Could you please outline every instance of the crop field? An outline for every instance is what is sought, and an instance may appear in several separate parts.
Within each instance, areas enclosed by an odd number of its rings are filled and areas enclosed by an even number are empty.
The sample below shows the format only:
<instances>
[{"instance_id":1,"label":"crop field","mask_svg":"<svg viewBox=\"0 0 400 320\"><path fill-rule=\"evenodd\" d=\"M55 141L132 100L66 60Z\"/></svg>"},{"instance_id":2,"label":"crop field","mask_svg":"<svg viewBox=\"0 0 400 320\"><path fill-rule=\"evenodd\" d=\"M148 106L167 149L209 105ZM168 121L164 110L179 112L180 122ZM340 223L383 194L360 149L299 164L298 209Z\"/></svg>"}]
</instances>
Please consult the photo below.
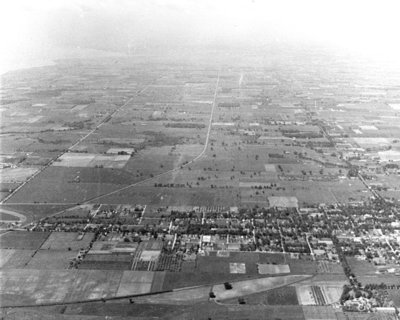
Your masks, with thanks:
<instances>
[{"instance_id":1,"label":"crop field","mask_svg":"<svg viewBox=\"0 0 400 320\"><path fill-rule=\"evenodd\" d=\"M9 249L0 249L1 260L1 264L0 268L3 269L20 269L25 268L34 255L36 250Z\"/></svg>"},{"instance_id":2,"label":"crop field","mask_svg":"<svg viewBox=\"0 0 400 320\"><path fill-rule=\"evenodd\" d=\"M331 279L323 275L322 275L297 284L295 285L298 298L299 304L304 305L327 305L337 303L340 299L341 295L343 291L343 287L347 282L344 276L342 277L335 277Z\"/></svg>"},{"instance_id":3,"label":"crop field","mask_svg":"<svg viewBox=\"0 0 400 320\"><path fill-rule=\"evenodd\" d=\"M288 263L292 274L313 274L317 273L317 263L314 261L306 260L292 259L288 259Z\"/></svg>"},{"instance_id":4,"label":"crop field","mask_svg":"<svg viewBox=\"0 0 400 320\"><path fill-rule=\"evenodd\" d=\"M79 233L75 232L52 232L50 235L40 248L40 249L45 250L59 250L68 251L66 250L77 251L86 248L92 240L95 234L91 233L86 233L81 237Z\"/></svg>"},{"instance_id":5,"label":"crop field","mask_svg":"<svg viewBox=\"0 0 400 320\"><path fill-rule=\"evenodd\" d=\"M305 320L318 320L322 319L327 320L334 320L341 319L336 316L337 311L333 308L329 306L310 306L306 305L308 306L302 306L302 308L304 315ZM348 313L351 314L353 313Z\"/></svg>"},{"instance_id":6,"label":"crop field","mask_svg":"<svg viewBox=\"0 0 400 320\"><path fill-rule=\"evenodd\" d=\"M332 283L334 284L330 284L322 285L320 286L322 290L327 304L339 303L341 295L343 291L343 286L344 285Z\"/></svg>"},{"instance_id":7,"label":"crop field","mask_svg":"<svg viewBox=\"0 0 400 320\"><path fill-rule=\"evenodd\" d=\"M378 284L384 283L388 285L398 284L398 276L397 276L393 274L377 274L375 275L361 275L357 276L357 280L363 285L370 284Z\"/></svg>"},{"instance_id":8,"label":"crop field","mask_svg":"<svg viewBox=\"0 0 400 320\"><path fill-rule=\"evenodd\" d=\"M121 296L133 294L137 294L148 293L150 292L154 276L154 272L138 271L133 272L124 272L122 276L118 290L117 295Z\"/></svg>"},{"instance_id":9,"label":"crop field","mask_svg":"<svg viewBox=\"0 0 400 320\"><path fill-rule=\"evenodd\" d=\"M232 289L226 290L223 285L214 285L212 289L216 296L216 299L220 300L224 300L228 299L235 298L276 288L284 286L309 278L309 276L303 275L295 275L291 276L282 276L267 278L261 278L254 280L249 280L237 281L232 283Z\"/></svg>"},{"instance_id":10,"label":"crop field","mask_svg":"<svg viewBox=\"0 0 400 320\"><path fill-rule=\"evenodd\" d=\"M198 271L192 272L183 272L155 272L155 282L158 278L157 274L158 275L162 273L166 275L163 278L162 290L168 290L189 287L205 285L209 285L218 284L228 281L233 281L246 279L253 278L259 278L259 276L253 275L240 274L220 273L213 272L209 273L199 272Z\"/></svg>"},{"instance_id":11,"label":"crop field","mask_svg":"<svg viewBox=\"0 0 400 320\"><path fill-rule=\"evenodd\" d=\"M247 305L272 305L276 306L283 305L298 305L298 301L295 286L285 286L262 292L248 295L244 297ZM237 299L229 299L224 301L224 303L231 304L237 303Z\"/></svg>"},{"instance_id":12,"label":"crop field","mask_svg":"<svg viewBox=\"0 0 400 320\"><path fill-rule=\"evenodd\" d=\"M264 264L258 264L258 270L259 274L279 274L290 273L290 270L289 265L285 264L284 265Z\"/></svg>"},{"instance_id":13,"label":"crop field","mask_svg":"<svg viewBox=\"0 0 400 320\"><path fill-rule=\"evenodd\" d=\"M29 168L21 167L19 168L10 168L0 169L1 182L4 183L9 183L22 182L35 173L38 169L36 168Z\"/></svg>"},{"instance_id":14,"label":"crop field","mask_svg":"<svg viewBox=\"0 0 400 320\"><path fill-rule=\"evenodd\" d=\"M56 167L50 167L46 169L32 181L28 183L17 193L9 200L9 203L29 203L40 202L57 203L61 204L66 203L78 203L93 197L121 188L121 184L107 183L78 183L74 181L79 174L79 169L74 168L75 172L70 170L72 168Z\"/></svg>"},{"instance_id":15,"label":"crop field","mask_svg":"<svg viewBox=\"0 0 400 320\"><path fill-rule=\"evenodd\" d=\"M362 137L360 138L353 138L354 141L363 148L374 147L385 145L389 145L390 144L390 140L388 138L376 137Z\"/></svg>"},{"instance_id":16,"label":"crop field","mask_svg":"<svg viewBox=\"0 0 400 320\"><path fill-rule=\"evenodd\" d=\"M317 305L315 298L311 289L311 286L296 286L296 291L300 306L301 305Z\"/></svg>"},{"instance_id":17,"label":"crop field","mask_svg":"<svg viewBox=\"0 0 400 320\"><path fill-rule=\"evenodd\" d=\"M25 269L34 269L45 270L49 269L52 270L63 269L67 269L71 260L76 257L77 253L72 251L44 250L38 250L26 266Z\"/></svg>"},{"instance_id":18,"label":"crop field","mask_svg":"<svg viewBox=\"0 0 400 320\"><path fill-rule=\"evenodd\" d=\"M0 268L2 268L8 261L13 255L15 252L15 250L11 249L0 249Z\"/></svg>"},{"instance_id":19,"label":"crop field","mask_svg":"<svg viewBox=\"0 0 400 320\"><path fill-rule=\"evenodd\" d=\"M344 272L342 267L340 264L326 261L318 261L317 263L318 273L332 273L343 274Z\"/></svg>"},{"instance_id":20,"label":"crop field","mask_svg":"<svg viewBox=\"0 0 400 320\"><path fill-rule=\"evenodd\" d=\"M39 270L29 269L7 270L0 270L0 300L2 305L16 305L25 303L30 304L50 302L60 302L93 299L104 297L112 297L120 295L150 292L154 276L154 272L91 270Z\"/></svg>"},{"instance_id":21,"label":"crop field","mask_svg":"<svg viewBox=\"0 0 400 320\"><path fill-rule=\"evenodd\" d=\"M0 236L0 247L3 249L17 249L34 250L39 249L44 242L49 237L50 233L46 232L34 232L16 231L12 231Z\"/></svg>"},{"instance_id":22,"label":"crop field","mask_svg":"<svg viewBox=\"0 0 400 320\"><path fill-rule=\"evenodd\" d=\"M163 271L165 272L154 272L153 279L150 291L153 292L159 292L163 290L164 282L164 280L166 277L167 272Z\"/></svg>"},{"instance_id":23,"label":"crop field","mask_svg":"<svg viewBox=\"0 0 400 320\"><path fill-rule=\"evenodd\" d=\"M257 263L259 260L258 254L252 253L241 252L237 253L235 252L231 252L229 257L220 257L216 256L216 252L213 252L212 255L206 256L197 256L196 267L197 272L220 273L234 273L230 271L245 271L246 274L257 275L258 273Z\"/></svg>"},{"instance_id":24,"label":"crop field","mask_svg":"<svg viewBox=\"0 0 400 320\"><path fill-rule=\"evenodd\" d=\"M272 207L285 207L289 208L294 207L298 207L298 201L296 197L284 197L270 196L272 197L268 197L269 206Z\"/></svg>"},{"instance_id":25,"label":"crop field","mask_svg":"<svg viewBox=\"0 0 400 320\"><path fill-rule=\"evenodd\" d=\"M111 204L114 203L118 204L125 203L138 203L161 206L180 206L184 205L213 207L218 206L234 206L239 203L235 189L223 189L201 188L192 188L188 189L184 188L160 188L152 187L138 186L130 188L109 196L102 197L102 202Z\"/></svg>"},{"instance_id":26,"label":"crop field","mask_svg":"<svg viewBox=\"0 0 400 320\"><path fill-rule=\"evenodd\" d=\"M362 275L376 275L378 271L378 269L374 264L367 261L361 261L356 259L352 257L348 257L347 260L352 271L358 277Z\"/></svg>"},{"instance_id":27,"label":"crop field","mask_svg":"<svg viewBox=\"0 0 400 320\"><path fill-rule=\"evenodd\" d=\"M94 258L95 254L88 254L82 262L79 262L78 269L95 270L131 270L132 262L132 256L126 255L125 254L122 260L121 257L117 257L113 254L101 254L101 257Z\"/></svg>"},{"instance_id":28,"label":"crop field","mask_svg":"<svg viewBox=\"0 0 400 320\"><path fill-rule=\"evenodd\" d=\"M103 155L84 153L66 153L60 157L57 161L53 163L53 166L72 167L93 167L118 168L123 168L126 163L129 159L131 155Z\"/></svg>"},{"instance_id":29,"label":"crop field","mask_svg":"<svg viewBox=\"0 0 400 320\"><path fill-rule=\"evenodd\" d=\"M280 253L258 253L259 259L259 263L262 264L285 264L286 261L285 256L284 254Z\"/></svg>"}]
</instances>

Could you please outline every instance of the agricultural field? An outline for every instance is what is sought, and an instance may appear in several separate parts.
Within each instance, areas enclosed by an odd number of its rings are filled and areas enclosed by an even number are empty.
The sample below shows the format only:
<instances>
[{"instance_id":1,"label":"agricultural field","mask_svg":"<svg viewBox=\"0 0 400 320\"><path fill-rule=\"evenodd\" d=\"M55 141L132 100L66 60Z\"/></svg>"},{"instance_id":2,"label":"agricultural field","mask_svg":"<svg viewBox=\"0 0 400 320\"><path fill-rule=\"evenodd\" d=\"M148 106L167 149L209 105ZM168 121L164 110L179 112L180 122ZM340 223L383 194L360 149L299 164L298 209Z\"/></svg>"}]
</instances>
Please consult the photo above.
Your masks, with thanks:
<instances>
[{"instance_id":1,"label":"agricultural field","mask_svg":"<svg viewBox=\"0 0 400 320\"><path fill-rule=\"evenodd\" d=\"M114 254L107 254L101 253L103 254L87 254L83 261L78 264L78 269L99 270L131 270L133 257L131 255L121 254L122 255Z\"/></svg>"},{"instance_id":2,"label":"agricultural field","mask_svg":"<svg viewBox=\"0 0 400 320\"><path fill-rule=\"evenodd\" d=\"M222 283L226 281L233 281L242 279L255 278L259 276L242 274L221 273L211 272L212 273L198 272L185 272L155 272L155 280L159 275L164 273L162 286L162 290L169 290L181 288L197 286L206 285L212 285L216 283Z\"/></svg>"},{"instance_id":3,"label":"agricultural field","mask_svg":"<svg viewBox=\"0 0 400 320\"><path fill-rule=\"evenodd\" d=\"M55 65L9 73L4 76L0 107L2 139L0 197L11 196L1 204L0 267L0 302L4 306L29 304L78 302L34 311L55 311L71 318L132 316L137 318L204 319L354 319L358 316L344 314L337 308L344 285L354 281L340 264L334 263L342 253L333 235L350 234L356 238L381 223L385 241L390 237L384 232L398 228L387 217L396 217L394 201L399 199L398 166L400 148L398 119L399 91L395 84L371 80L374 74L363 74L364 70L344 65L338 57L315 56L306 50L300 59L267 51L255 54L250 48L232 55L214 53L199 57L181 52L178 56L154 55L117 56L110 59L69 59L56 61ZM399 277L371 264L348 257L349 267L361 283L397 283ZM395 303L400 302L398 291L389 289ZM89 301L103 298L119 298L111 302ZM372 240L365 235L357 248ZM348 219L346 210L361 214ZM129 302L129 295L144 295ZM315 257L308 246L320 251ZM7 231L17 226L26 231ZM393 237L388 246L397 246ZM385 255L390 258L398 247Z\"/></svg>"},{"instance_id":4,"label":"agricultural field","mask_svg":"<svg viewBox=\"0 0 400 320\"><path fill-rule=\"evenodd\" d=\"M276 288L281 287L295 283L306 279L310 277L306 275L294 275L292 276L282 276L267 278L261 278L253 280L247 280L237 281L232 283L232 289L226 290L223 284L219 285L214 285L212 289L216 296L216 299L221 300L225 300L245 296L250 294L257 293Z\"/></svg>"},{"instance_id":5,"label":"agricultural field","mask_svg":"<svg viewBox=\"0 0 400 320\"><path fill-rule=\"evenodd\" d=\"M1 182L4 183L14 183L23 182L29 177L38 171L37 170L36 168L29 168L21 167L19 168L10 168L0 169Z\"/></svg>"},{"instance_id":6,"label":"agricultural field","mask_svg":"<svg viewBox=\"0 0 400 320\"><path fill-rule=\"evenodd\" d=\"M0 294L2 306L9 305L30 304L50 302L60 302L86 300L98 299L104 297L112 297L135 293L145 293L150 292L153 279L153 272L128 271L66 270L37 270L33 269L5 270L0 270L1 278Z\"/></svg>"},{"instance_id":7,"label":"agricultural field","mask_svg":"<svg viewBox=\"0 0 400 320\"><path fill-rule=\"evenodd\" d=\"M38 250L26 265L24 268L26 269L49 270L60 270L68 268L71 260L77 256L77 253L73 251L44 250Z\"/></svg>"},{"instance_id":8,"label":"agricultural field","mask_svg":"<svg viewBox=\"0 0 400 320\"><path fill-rule=\"evenodd\" d=\"M318 261L317 264L317 272L319 273L326 274L324 273L332 274L330 273L337 274L342 274L344 273L343 268L340 264L332 262L324 261Z\"/></svg>"},{"instance_id":9,"label":"agricultural field","mask_svg":"<svg viewBox=\"0 0 400 320\"><path fill-rule=\"evenodd\" d=\"M378 271L378 268L373 263L366 261L361 261L356 259L350 256L347 260L352 270L357 277L365 275L377 275Z\"/></svg>"},{"instance_id":10,"label":"agricultural field","mask_svg":"<svg viewBox=\"0 0 400 320\"><path fill-rule=\"evenodd\" d=\"M0 269L20 269L25 268L34 255L35 254L35 250L13 249L0 249L1 260L1 264Z\"/></svg>"},{"instance_id":11,"label":"agricultural field","mask_svg":"<svg viewBox=\"0 0 400 320\"><path fill-rule=\"evenodd\" d=\"M296 290L300 305L326 305L337 304L340 300L341 295L343 291L343 285L332 283L331 284L319 285L318 284L312 285L296 285Z\"/></svg>"},{"instance_id":12,"label":"agricultural field","mask_svg":"<svg viewBox=\"0 0 400 320\"><path fill-rule=\"evenodd\" d=\"M46 232L34 232L16 231L12 231L5 234L1 235L0 247L3 249L18 249L31 250L35 250L39 249L42 245L49 237L50 233Z\"/></svg>"},{"instance_id":13,"label":"agricultural field","mask_svg":"<svg viewBox=\"0 0 400 320\"><path fill-rule=\"evenodd\" d=\"M94 233L88 233L82 234L75 232L52 232L40 248L42 250L46 250L75 251L75 252L80 250L87 247L94 237Z\"/></svg>"},{"instance_id":14,"label":"agricultural field","mask_svg":"<svg viewBox=\"0 0 400 320\"><path fill-rule=\"evenodd\" d=\"M244 297L246 304L251 305L269 305L273 306L286 305L299 305L295 287L291 286L287 286L273 289L263 292L248 295ZM223 302L227 304L232 304L237 303L237 299L228 299Z\"/></svg>"},{"instance_id":15,"label":"agricultural field","mask_svg":"<svg viewBox=\"0 0 400 320\"><path fill-rule=\"evenodd\" d=\"M318 319L335 320L342 319L343 314L339 311L335 309L330 306L308 306L303 305L302 310L304 314L304 319L307 320L320 320ZM370 315L367 316L370 317Z\"/></svg>"}]
</instances>

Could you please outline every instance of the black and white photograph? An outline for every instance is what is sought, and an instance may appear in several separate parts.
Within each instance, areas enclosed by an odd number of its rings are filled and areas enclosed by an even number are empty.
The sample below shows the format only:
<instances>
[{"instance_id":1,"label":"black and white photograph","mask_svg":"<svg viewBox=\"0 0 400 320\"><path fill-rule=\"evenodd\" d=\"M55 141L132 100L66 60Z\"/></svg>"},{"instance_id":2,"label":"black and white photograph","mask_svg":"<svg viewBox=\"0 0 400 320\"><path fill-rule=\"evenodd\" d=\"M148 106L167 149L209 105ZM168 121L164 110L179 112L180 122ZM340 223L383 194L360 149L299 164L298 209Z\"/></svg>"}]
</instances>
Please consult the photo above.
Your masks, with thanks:
<instances>
[{"instance_id":1,"label":"black and white photograph","mask_svg":"<svg viewBox=\"0 0 400 320\"><path fill-rule=\"evenodd\" d=\"M0 320L400 320L400 0L0 0Z\"/></svg>"}]
</instances>

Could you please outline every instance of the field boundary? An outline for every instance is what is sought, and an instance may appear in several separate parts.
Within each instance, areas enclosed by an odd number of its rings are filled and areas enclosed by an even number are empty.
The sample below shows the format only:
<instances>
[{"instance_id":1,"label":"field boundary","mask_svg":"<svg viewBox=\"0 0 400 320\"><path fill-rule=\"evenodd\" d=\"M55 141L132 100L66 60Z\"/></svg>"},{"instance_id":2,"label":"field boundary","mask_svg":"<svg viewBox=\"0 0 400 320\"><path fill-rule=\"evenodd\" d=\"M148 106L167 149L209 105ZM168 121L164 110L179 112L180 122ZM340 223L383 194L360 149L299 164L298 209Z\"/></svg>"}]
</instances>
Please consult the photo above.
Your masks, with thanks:
<instances>
[{"instance_id":1,"label":"field boundary","mask_svg":"<svg viewBox=\"0 0 400 320\"><path fill-rule=\"evenodd\" d=\"M210 114L208 129L204 147L201 153L185 164L181 164L174 168L167 171L154 176L126 186L122 188L97 196L93 197L68 208L50 215L45 218L52 217L62 213L69 209L77 207L83 204L90 203L94 201L120 192L131 188L147 182L155 180L162 176L178 171L186 167L200 159L205 153L207 149L212 126L212 121L215 109L218 90L220 78L220 72L218 71L217 79L214 92L214 96ZM69 151L93 133L103 124L109 119L109 115L97 126L93 130L80 139L65 152L63 154ZM11 197L13 195L27 183L35 177L31 175L31 177L16 189L15 189L13 193L6 197L0 204L9 205L4 201L8 201ZM135 97L132 97L123 105L115 110L111 115L111 117L114 115L130 102ZM44 167L36 174L38 174L53 163L58 158L63 155L61 154L52 160ZM139 94L145 90L148 86L143 89L136 94ZM26 228L26 225L22 226ZM43 218L39 220L43 220Z\"/></svg>"}]
</instances>

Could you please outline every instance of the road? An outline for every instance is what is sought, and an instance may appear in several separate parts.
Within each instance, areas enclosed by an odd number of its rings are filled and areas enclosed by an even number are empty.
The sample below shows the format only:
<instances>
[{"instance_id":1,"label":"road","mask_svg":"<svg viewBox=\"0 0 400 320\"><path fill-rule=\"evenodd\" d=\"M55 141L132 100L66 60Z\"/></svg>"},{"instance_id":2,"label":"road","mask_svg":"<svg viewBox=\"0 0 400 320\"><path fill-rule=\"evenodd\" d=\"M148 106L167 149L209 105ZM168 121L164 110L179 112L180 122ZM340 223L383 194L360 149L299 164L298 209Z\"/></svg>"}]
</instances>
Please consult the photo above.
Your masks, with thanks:
<instances>
[{"instance_id":1,"label":"road","mask_svg":"<svg viewBox=\"0 0 400 320\"><path fill-rule=\"evenodd\" d=\"M11 222L9 223L17 221L23 223L27 220L25 215L21 214L17 212L12 211L5 209L4 209L0 207L0 213L5 213L9 215L15 216L17 219L13 221L5 220L0 220L0 222L6 222L4 223Z\"/></svg>"},{"instance_id":2,"label":"road","mask_svg":"<svg viewBox=\"0 0 400 320\"><path fill-rule=\"evenodd\" d=\"M124 104L119 107L102 119L102 120L97 126L82 137L72 145L66 150L58 155L37 171L24 182L15 189L6 197L0 202L0 204L3 204L16 194L17 192L47 168L49 167L62 156L67 153L71 151L78 145L90 136L104 124L108 121L116 114L120 111L127 105L139 94L146 90L150 86L146 86L146 87L136 93L136 95L127 100Z\"/></svg>"},{"instance_id":3,"label":"road","mask_svg":"<svg viewBox=\"0 0 400 320\"><path fill-rule=\"evenodd\" d=\"M122 188L113 191L97 196L93 197L82 202L78 205L70 207L69 209L76 208L82 204L86 204L131 188L147 182L155 180L160 177L180 170L199 160L199 159L203 157L207 150L209 143L213 117L215 109L220 77L220 74L218 73L217 79L214 92L213 100L211 108L209 121L207 133L203 149L197 156L185 164L179 165L179 164L174 168L154 176L126 186ZM96 126L97 127L83 137L68 149L69 150L73 148L84 140L88 137L105 123L105 120L110 120L108 115L101 123ZM114 111L111 116L113 116L131 101L135 97L132 97L123 105ZM51 217L65 212L65 209L60 211L46 217ZM3 202L0 202L1 205L10 198L10 194ZM138 94L146 90L148 86L142 90L138 92ZM19 187L18 190L26 184L25 183ZM29 181L33 179L33 175L29 180ZM57 159L55 159L50 163L52 163ZM41 171L45 170L43 168ZM46 165L48 166L52 164Z\"/></svg>"}]
</instances>

